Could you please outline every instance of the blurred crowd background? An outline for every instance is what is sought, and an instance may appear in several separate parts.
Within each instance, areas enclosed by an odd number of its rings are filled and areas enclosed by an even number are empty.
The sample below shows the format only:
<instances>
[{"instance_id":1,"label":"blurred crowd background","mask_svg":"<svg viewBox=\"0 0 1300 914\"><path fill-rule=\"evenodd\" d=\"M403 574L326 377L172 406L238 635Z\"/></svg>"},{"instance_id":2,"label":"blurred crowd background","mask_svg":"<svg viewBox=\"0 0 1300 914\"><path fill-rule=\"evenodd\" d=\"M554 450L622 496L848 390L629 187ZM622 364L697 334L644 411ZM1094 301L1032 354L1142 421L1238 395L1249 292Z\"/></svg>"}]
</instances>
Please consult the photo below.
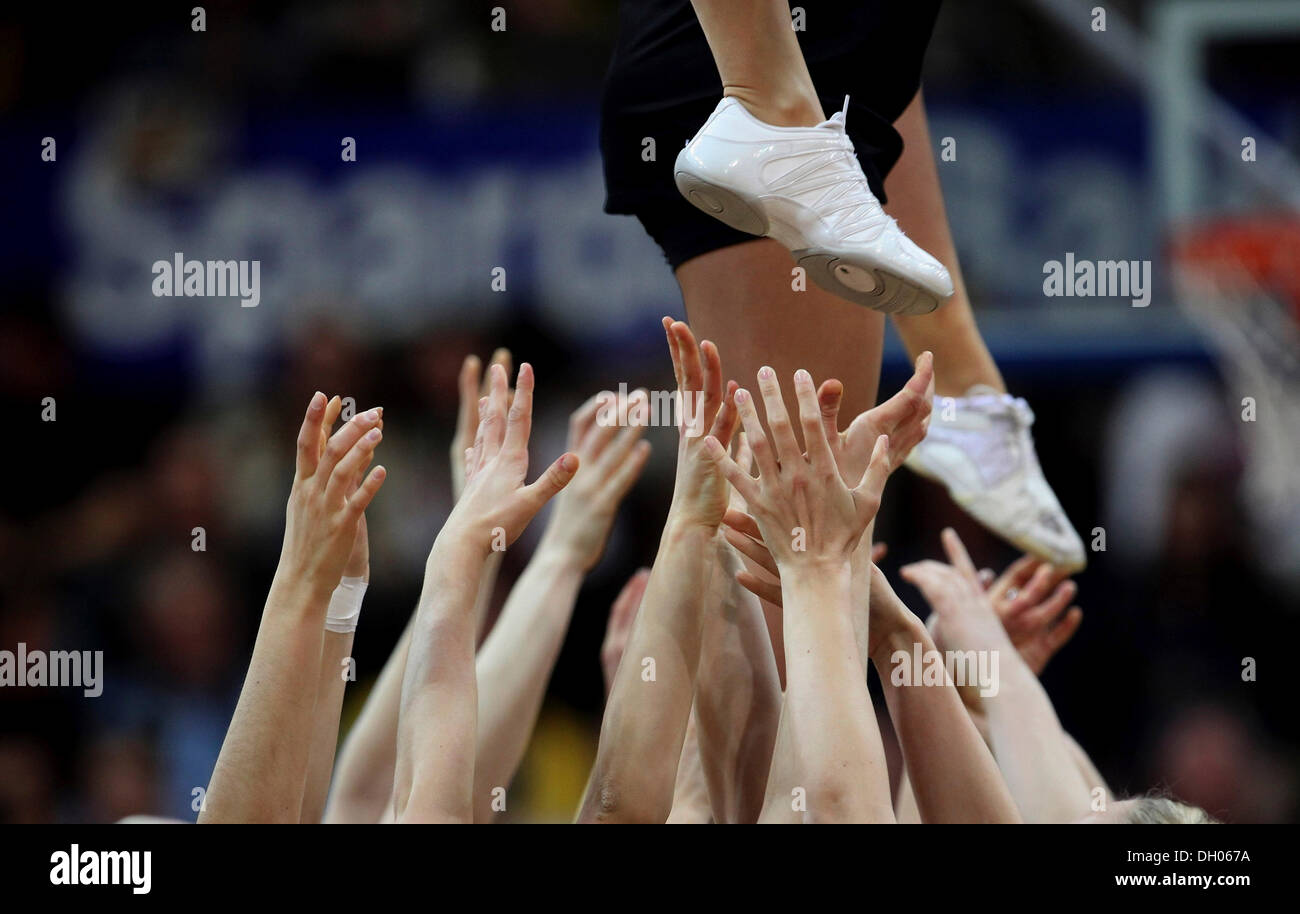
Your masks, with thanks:
<instances>
[{"instance_id":1,"label":"blurred crowd background","mask_svg":"<svg viewBox=\"0 0 1300 914\"><path fill-rule=\"evenodd\" d=\"M139 812L193 819L237 696L279 545L297 425L313 389L385 407L387 484L370 512L372 575L343 723L350 723L415 604L426 553L449 508L448 454L461 358L506 346L538 371L535 466L562 451L567 414L597 390L673 384L658 316L684 314L668 267L634 219L605 215L596 136L599 90L618 22L614 0L506 1L507 30L491 31L492 2L332 1L205 3L206 32L191 31L193 3L104 4L71 12L53 4L11 4L0 15L0 189L5 211L0 258L0 381L8 472L0 496L0 648L104 650L106 679L99 699L71 689L0 689L0 822L110 821ZM1106 547L1079 578L1084 626L1043 677L1063 720L1119 794L1162 785L1230 822L1297 821L1300 739L1291 657L1300 606L1300 501L1295 488L1295 364L1282 359L1296 324L1278 324L1270 351L1227 347L1175 301L1167 228L1171 206L1152 132L1158 113L1141 78L1163 3L1106 2L1107 31L1091 31L1092 4L1061 0L947 1L931 46L924 79L935 138L957 137L958 161L939 166L972 300L1011 390L1033 405L1040 461L1085 542L1103 527ZM603 698L598 653L611 600L632 572L652 559L671 488L674 431L653 429L651 464L622 511L606 556L585 585L529 756L510 794L509 819L554 821L570 817L593 755ZM1300 154L1300 2L1242 0L1270 26L1246 36L1213 36L1201 50L1203 86L1258 130L1261 170ZM939 553L938 531L954 524L983 565L1001 569L1015 554L963 517L938 488L901 470L890 484L877 534L891 546L885 568ZM1120 299L1045 298L1042 265L1070 250L1080 258L1152 260L1156 292L1147 310ZM150 265L179 251L196 259L260 258L262 302L250 309L229 298L154 298ZM1296 189L1269 185L1206 153L1205 182L1194 189L1214 215L1294 201ZM908 373L901 347L889 340L881 391L895 390ZM527 559L538 525L507 555L497 601ZM1244 395L1260 397L1258 419L1241 421ZM342 137L356 139L356 162L341 161ZM490 288L494 266L506 268L506 291ZM41 161L42 138L56 139L56 160ZM57 421L41 421L45 397L57 403ZM1210 309L1241 306L1223 293ZM201 525L207 551L190 548Z\"/></svg>"}]
</instances>

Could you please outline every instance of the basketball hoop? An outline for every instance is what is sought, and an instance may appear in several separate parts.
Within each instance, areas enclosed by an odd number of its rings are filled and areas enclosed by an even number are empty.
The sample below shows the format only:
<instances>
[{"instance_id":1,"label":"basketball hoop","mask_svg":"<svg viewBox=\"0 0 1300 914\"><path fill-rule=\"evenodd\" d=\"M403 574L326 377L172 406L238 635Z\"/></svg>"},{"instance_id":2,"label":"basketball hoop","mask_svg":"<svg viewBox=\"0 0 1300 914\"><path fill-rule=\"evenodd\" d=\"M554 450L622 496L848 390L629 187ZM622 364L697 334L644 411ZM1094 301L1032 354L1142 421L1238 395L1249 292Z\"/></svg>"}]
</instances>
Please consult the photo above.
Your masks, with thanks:
<instances>
[{"instance_id":1,"label":"basketball hoop","mask_svg":"<svg viewBox=\"0 0 1300 914\"><path fill-rule=\"evenodd\" d=\"M1247 460L1243 489L1261 541L1259 553L1278 575L1293 582L1300 577L1300 290L1300 216L1291 213L1223 217L1176 231L1169 250L1177 302L1211 347L1243 421L1240 438Z\"/></svg>"}]
</instances>

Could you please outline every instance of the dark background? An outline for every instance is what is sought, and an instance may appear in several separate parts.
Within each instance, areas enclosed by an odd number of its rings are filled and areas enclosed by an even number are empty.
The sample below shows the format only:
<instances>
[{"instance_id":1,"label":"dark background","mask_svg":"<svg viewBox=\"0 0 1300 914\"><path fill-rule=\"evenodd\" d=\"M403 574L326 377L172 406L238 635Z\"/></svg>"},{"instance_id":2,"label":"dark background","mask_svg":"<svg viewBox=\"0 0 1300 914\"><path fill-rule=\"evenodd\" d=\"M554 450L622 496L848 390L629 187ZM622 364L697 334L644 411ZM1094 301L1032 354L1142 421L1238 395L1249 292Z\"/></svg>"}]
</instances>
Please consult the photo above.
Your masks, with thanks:
<instances>
[{"instance_id":1,"label":"dark background","mask_svg":"<svg viewBox=\"0 0 1300 914\"><path fill-rule=\"evenodd\" d=\"M315 388L385 406L387 483L371 512L372 583L355 651L360 683L348 692L347 724L414 606L426 552L449 507L447 458L461 357L506 345L538 371L535 466L561 452L566 414L598 389L672 384L657 316L682 310L667 268L634 219L603 215L596 141L597 96L616 27L613 3L560 0L507 4L507 32L490 31L490 3L207 3L207 32L190 31L190 3L80 9L33 3L0 15L0 187L5 213L0 259L0 377L8 471L0 496L0 648L104 650L107 675L102 698L59 689L0 690L0 821L110 821L135 812L191 818L192 790L205 785L235 702L277 552L300 412ZM1293 442L1298 431L1279 412L1241 423L1239 379L1174 303L1146 100L1088 41L1116 41L1117 19L1148 29L1150 4L1106 3L1111 28L1088 39L1064 29L1030 2L946 3L925 68L933 135L958 137L959 160L939 166L974 305L1011 390L1032 403L1040 462L1085 541L1102 526L1108 543L1079 578L1084 627L1044 675L1062 719L1120 794L1160 785L1230 821L1296 821L1298 735L1290 667L1300 583L1300 509L1287 518L1250 486L1260 468L1259 423ZM610 602L633 569L652 560L670 489L674 432L652 429L652 462L622 512L606 556L584 587L532 749L511 795L516 819L567 819L587 774L602 703L598 650ZM1272 38L1214 43L1205 57L1209 82L1281 149L1300 150L1296 30ZM878 535L891 545L885 568L938 553L938 530L953 523L982 564L1001 569L1015 554L960 515L939 489L903 471L891 481ZM1122 300L1043 298L1041 264L1069 249L1089 258L1153 259L1158 286L1150 309L1138 311ZM261 257L263 302L250 310L229 299L153 299L148 264L179 249L196 258ZM1208 215L1237 198L1235 180L1219 163L1202 195ZM891 339L881 391L901 385L907 363ZM540 524L506 558L499 598L525 559ZM339 161L341 136L357 138L358 162ZM490 269L508 268L508 292L490 291ZM57 138L58 160L40 161L44 136ZM193 527L205 527L207 552L190 550ZM57 421L40 421L44 397L56 398ZM1242 681L1245 657L1258 660L1258 681Z\"/></svg>"}]
</instances>

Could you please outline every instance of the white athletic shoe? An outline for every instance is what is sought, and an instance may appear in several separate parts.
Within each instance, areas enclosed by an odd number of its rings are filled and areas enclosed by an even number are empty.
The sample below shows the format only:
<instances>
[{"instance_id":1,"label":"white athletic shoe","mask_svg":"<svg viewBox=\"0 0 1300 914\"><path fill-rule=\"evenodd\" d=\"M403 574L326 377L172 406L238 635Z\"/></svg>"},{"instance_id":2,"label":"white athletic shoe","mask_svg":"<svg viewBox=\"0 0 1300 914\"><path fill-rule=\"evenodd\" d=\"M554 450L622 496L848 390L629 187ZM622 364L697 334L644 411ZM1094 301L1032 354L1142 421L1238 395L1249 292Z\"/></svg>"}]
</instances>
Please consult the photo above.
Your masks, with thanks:
<instances>
[{"instance_id":1,"label":"white athletic shoe","mask_svg":"<svg viewBox=\"0 0 1300 914\"><path fill-rule=\"evenodd\" d=\"M1035 416L1026 401L977 385L960 398L936 397L927 436L910 454L904 464L919 474L945 485L954 501L987 528L1023 550L1071 572L1083 569L1086 564L1084 546L1042 473L1029 431Z\"/></svg>"},{"instance_id":2,"label":"white athletic shoe","mask_svg":"<svg viewBox=\"0 0 1300 914\"><path fill-rule=\"evenodd\" d=\"M819 286L848 300L885 313L914 314L931 312L954 291L951 279L944 266L910 240L882 208L869 187L845 129L846 109L815 127L775 127L756 119L738 100L725 96L708 120L676 158L675 179L678 189L693 205L738 230L771 237L783 244Z\"/></svg>"}]
</instances>

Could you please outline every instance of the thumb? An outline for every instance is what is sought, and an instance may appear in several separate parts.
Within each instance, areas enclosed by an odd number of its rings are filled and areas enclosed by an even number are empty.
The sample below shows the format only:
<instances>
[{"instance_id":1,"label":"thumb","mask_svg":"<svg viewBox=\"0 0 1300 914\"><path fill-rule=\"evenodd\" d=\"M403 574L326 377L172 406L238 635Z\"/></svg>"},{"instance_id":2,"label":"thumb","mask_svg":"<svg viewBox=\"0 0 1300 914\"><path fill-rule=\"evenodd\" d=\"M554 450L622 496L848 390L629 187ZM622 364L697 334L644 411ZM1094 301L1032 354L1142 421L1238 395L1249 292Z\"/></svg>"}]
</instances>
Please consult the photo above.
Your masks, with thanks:
<instances>
[{"instance_id":1,"label":"thumb","mask_svg":"<svg viewBox=\"0 0 1300 914\"><path fill-rule=\"evenodd\" d=\"M572 480L578 469L580 458L575 454L569 451L553 462L541 476L531 484L525 487L525 491L539 508L561 491Z\"/></svg>"}]
</instances>

